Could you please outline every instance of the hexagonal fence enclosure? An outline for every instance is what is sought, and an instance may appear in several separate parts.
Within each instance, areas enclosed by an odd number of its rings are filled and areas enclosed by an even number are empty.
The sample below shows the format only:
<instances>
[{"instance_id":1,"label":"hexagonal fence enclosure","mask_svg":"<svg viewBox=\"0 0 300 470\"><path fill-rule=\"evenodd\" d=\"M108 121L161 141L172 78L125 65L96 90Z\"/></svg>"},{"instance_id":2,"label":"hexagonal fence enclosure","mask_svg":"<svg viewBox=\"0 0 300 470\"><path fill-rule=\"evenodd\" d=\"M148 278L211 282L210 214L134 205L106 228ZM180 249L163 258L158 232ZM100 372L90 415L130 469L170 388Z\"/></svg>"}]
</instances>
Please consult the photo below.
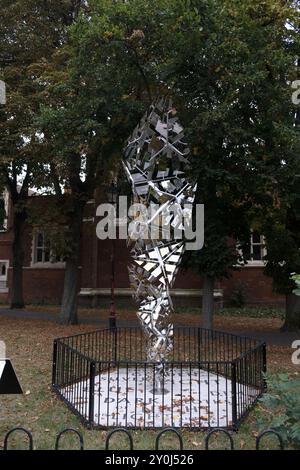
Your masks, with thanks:
<instances>
[{"instance_id":1,"label":"hexagonal fence enclosure","mask_svg":"<svg viewBox=\"0 0 300 470\"><path fill-rule=\"evenodd\" d=\"M253 339L223 332L198 328L174 328L174 348L167 361L159 366L163 368L163 374L158 373L158 364L147 361L145 336L140 328L126 328L104 329L88 333L54 340L52 388L69 407L88 427L102 429L118 427L137 429L148 429L169 427L184 428L192 430L214 428L237 429L240 423L257 401L265 389L264 373L266 369L266 348L265 344Z\"/></svg>"}]
</instances>

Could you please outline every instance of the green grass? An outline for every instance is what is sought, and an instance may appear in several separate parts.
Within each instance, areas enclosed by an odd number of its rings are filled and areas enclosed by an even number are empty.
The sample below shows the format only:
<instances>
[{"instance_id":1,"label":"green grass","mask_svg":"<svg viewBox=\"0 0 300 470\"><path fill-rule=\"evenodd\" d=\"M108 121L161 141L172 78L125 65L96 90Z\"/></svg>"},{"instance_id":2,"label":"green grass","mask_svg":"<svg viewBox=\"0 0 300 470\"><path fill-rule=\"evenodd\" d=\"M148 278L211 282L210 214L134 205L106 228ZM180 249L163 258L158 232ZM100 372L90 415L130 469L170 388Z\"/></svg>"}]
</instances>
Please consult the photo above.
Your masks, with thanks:
<instances>
[{"instance_id":1,"label":"green grass","mask_svg":"<svg viewBox=\"0 0 300 470\"><path fill-rule=\"evenodd\" d=\"M285 315L285 312L283 308L276 307L256 306L247 306L243 307L235 307L215 308L215 316L241 316L253 318L277 318L284 319ZM181 315L186 313L191 314L196 316L200 316L202 311L201 307L187 306L179 306L175 305L175 315ZM132 306L122 302L123 301L118 300L116 306L117 310L135 311L136 309Z\"/></svg>"},{"instance_id":2,"label":"green grass","mask_svg":"<svg viewBox=\"0 0 300 470\"><path fill-rule=\"evenodd\" d=\"M254 306L232 307L228 307L220 308L216 306L215 311L215 316L237 316L253 318L278 318L283 320L285 317L285 312L284 308L268 306ZM175 315L181 315L187 313L197 316L201 315L202 310L200 307L190 306L181 306L175 304ZM36 303L31 305L26 305L26 310L30 311L31 310L35 311L39 310L42 312L43 310L58 311L59 309L58 304L50 304ZM128 311L135 312L136 308L131 300L126 301L116 298L116 307L117 311ZM109 309L110 301L108 301L97 307L81 307L82 310L88 310L91 312L96 312L103 309ZM9 308L9 304L0 302L1 307Z\"/></svg>"},{"instance_id":3,"label":"green grass","mask_svg":"<svg viewBox=\"0 0 300 470\"><path fill-rule=\"evenodd\" d=\"M88 430L79 425L77 418L68 412L57 414L55 420L52 415L57 412L54 407L50 416L45 416L39 423L39 430L33 430L34 449L50 450L54 449L56 436L58 432L66 427L71 427L81 432L84 439L84 448L92 450L104 450L105 446L106 431L93 430ZM231 433L234 443L235 450L255 450L255 441L258 434L258 430L253 422L242 425L237 433ZM156 437L159 431L138 431L132 430L131 433L135 450L154 450ZM194 432L183 430L181 433L185 450L204 450L206 433L202 431ZM213 450L221 450L230 448L229 439L223 433L219 433L212 436L208 447ZM160 439L159 450L174 450L179 449L179 443L178 438L171 432L166 434ZM128 437L121 433L111 436L109 449L114 450L124 450L129 449L129 442ZM77 436L71 432L62 436L59 446L60 449L74 450L79 449L79 441ZM9 449L27 449L27 438L22 433L17 432L9 439ZM261 449L271 450L279 448L278 442L275 436L266 436L261 443ZM258 412L253 412L252 419L254 415L258 416Z\"/></svg>"},{"instance_id":4,"label":"green grass","mask_svg":"<svg viewBox=\"0 0 300 470\"><path fill-rule=\"evenodd\" d=\"M284 309L277 308L273 307L228 307L224 308L216 308L215 313L216 316L236 316L254 318L277 318L284 319L285 314ZM188 313L196 315L201 315L201 308L189 307L176 307L176 314L181 314Z\"/></svg>"},{"instance_id":5,"label":"green grass","mask_svg":"<svg viewBox=\"0 0 300 470\"><path fill-rule=\"evenodd\" d=\"M0 446L2 446L5 433L16 426L22 426L32 432L35 449L54 449L56 435L65 428L70 427L79 430L83 435L86 449L104 449L106 431L85 429L80 422L57 397L51 390L52 347L54 338L88 331L92 329L91 325L71 326L63 326L50 322L25 319L19 319L0 317L1 339L6 342L8 356L12 359L13 364L25 393L21 395L13 396L0 395ZM268 417L269 412L260 406L256 406L242 425L238 433L234 434L235 448L240 449L255 449L255 437L259 431L259 423L263 419ZM157 431L144 431L131 431L135 449L154 449ZM275 348L268 351L268 364L271 368L274 361L274 369L283 370L291 366L289 349L280 351ZM184 449L204 450L205 432L190 432L183 429ZM178 448L178 442L172 434L163 436L161 443L161 449L169 450ZM129 447L125 436L115 435L111 440L111 449L124 449ZM26 438L19 433L10 439L10 447L15 449L26 448ZM61 442L61 447L70 449L79 447L75 436L65 435ZM229 445L222 435L212 437L211 447L215 449L222 449ZM264 447L272 449L279 447L274 438L265 438ZM251 326L251 318L247 325Z\"/></svg>"}]
</instances>

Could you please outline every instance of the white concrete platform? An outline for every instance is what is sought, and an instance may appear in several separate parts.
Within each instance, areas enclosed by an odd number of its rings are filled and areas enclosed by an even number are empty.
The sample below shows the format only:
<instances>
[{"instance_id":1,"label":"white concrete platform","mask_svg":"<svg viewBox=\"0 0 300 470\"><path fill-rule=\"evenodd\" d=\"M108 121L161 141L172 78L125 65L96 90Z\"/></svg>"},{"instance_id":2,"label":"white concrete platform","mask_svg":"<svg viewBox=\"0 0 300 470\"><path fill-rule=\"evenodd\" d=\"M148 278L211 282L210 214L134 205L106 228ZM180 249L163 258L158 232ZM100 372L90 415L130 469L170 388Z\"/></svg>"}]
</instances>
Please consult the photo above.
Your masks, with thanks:
<instances>
[{"instance_id":1,"label":"white concrete platform","mask_svg":"<svg viewBox=\"0 0 300 470\"><path fill-rule=\"evenodd\" d=\"M94 395L94 425L106 427L125 427L158 428L170 426L178 428L183 427L226 427L232 425L232 399L231 380L224 377L204 370L186 368L173 369L165 379L164 388L169 392L162 395L152 393L153 387L143 368L122 368L104 372L96 377ZM77 410L88 419L89 385L87 381L83 381L60 390L62 394L75 405ZM257 390L247 387L247 400L251 402L257 394ZM246 399L245 388L238 385L237 391L241 399Z\"/></svg>"}]
</instances>

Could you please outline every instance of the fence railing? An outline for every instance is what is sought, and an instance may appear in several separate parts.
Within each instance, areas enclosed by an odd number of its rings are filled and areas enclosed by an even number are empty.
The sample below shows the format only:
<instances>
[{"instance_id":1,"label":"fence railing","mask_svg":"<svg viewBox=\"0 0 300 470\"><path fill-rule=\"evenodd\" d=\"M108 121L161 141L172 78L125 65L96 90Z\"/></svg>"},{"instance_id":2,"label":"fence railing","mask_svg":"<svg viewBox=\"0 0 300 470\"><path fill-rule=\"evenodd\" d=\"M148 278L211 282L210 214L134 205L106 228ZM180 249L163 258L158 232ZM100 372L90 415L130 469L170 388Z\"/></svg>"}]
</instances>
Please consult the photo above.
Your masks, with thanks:
<instances>
[{"instance_id":1,"label":"fence railing","mask_svg":"<svg viewBox=\"0 0 300 470\"><path fill-rule=\"evenodd\" d=\"M223 429L214 429L206 434L204 442L204 450L211 450L211 440L213 436L220 434L224 435L227 437L229 445L229 450L236 450L235 445L235 435ZM165 434L170 433L174 434L178 441L178 446L179 450L191 450L184 447L184 439L181 433L176 428L165 428L156 434L154 448L156 451L160 451L160 442ZM34 450L34 439L30 431L22 427L16 427L7 432L4 438L3 449L5 451L9 450L9 443L12 436L17 432L25 434L28 441L28 450ZM130 431L124 428L116 428L107 433L104 440L104 449L108 451L111 449L110 442L113 435L120 434L126 435L128 439L128 450L135 450L134 445L134 440ZM66 428L58 433L55 439L54 446L54 450L61 450L61 437L67 434L74 434L78 440L78 450L84 450L85 448L83 435L78 430L71 428ZM262 446L265 436L275 436L278 442L278 449L284 450L284 444L282 436L276 431L272 429L267 429L259 434L256 438L254 443L256 450L262 450ZM217 450L215 446L213 450ZM64 446L64 450L67 450Z\"/></svg>"},{"instance_id":2,"label":"fence railing","mask_svg":"<svg viewBox=\"0 0 300 470\"><path fill-rule=\"evenodd\" d=\"M173 341L174 346L172 351L168 356L168 361L183 362L187 360L201 362L215 362L219 361L230 362L243 355L254 348L259 344L261 344L258 340L221 331L194 327L175 327ZM71 336L58 338L57 341L68 349L78 353L85 358L95 362L100 361L144 361L147 355L147 346L143 330L139 327L122 327L124 328L103 329Z\"/></svg>"},{"instance_id":3,"label":"fence railing","mask_svg":"<svg viewBox=\"0 0 300 470\"><path fill-rule=\"evenodd\" d=\"M57 394L87 427L104 429L122 427L134 429L175 427L196 430L200 428L212 428L237 429L240 423L255 404L265 389L264 376L266 369L266 348L265 344L253 339L222 332L200 328L179 327L174 329L174 348L166 363L159 366L165 370L161 377L167 377L167 382L162 384L160 391L156 393L157 364L146 361L146 348L144 335L141 328L126 328L106 329L54 340L52 387Z\"/></svg>"}]
</instances>

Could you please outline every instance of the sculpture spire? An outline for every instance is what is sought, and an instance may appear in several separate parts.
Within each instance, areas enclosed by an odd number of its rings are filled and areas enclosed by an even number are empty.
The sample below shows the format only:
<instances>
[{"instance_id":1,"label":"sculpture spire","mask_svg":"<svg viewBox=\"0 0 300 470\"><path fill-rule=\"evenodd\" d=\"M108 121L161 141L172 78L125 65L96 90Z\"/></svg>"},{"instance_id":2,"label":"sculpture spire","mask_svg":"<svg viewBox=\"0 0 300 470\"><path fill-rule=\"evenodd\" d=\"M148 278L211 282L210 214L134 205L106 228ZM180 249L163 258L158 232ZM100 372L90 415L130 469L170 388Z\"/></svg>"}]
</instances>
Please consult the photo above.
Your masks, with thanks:
<instances>
[{"instance_id":1,"label":"sculpture spire","mask_svg":"<svg viewBox=\"0 0 300 470\"><path fill-rule=\"evenodd\" d=\"M183 128L179 122L176 110L169 99L161 98L147 112L128 140L123 161L127 177L131 182L134 202L148 208L143 218L139 218L139 236L137 236L131 251L133 262L129 269L130 282L135 291L135 297L139 304L138 316L148 338L147 350L148 360L157 363L158 369L167 359L173 348L173 328L172 319L173 307L170 294L185 248L184 236L177 238L178 231L184 233L183 217L191 219L191 210L186 214L185 204L193 204L196 186L187 181L185 174L189 167L189 148L184 136ZM153 232L159 236L153 237Z\"/></svg>"}]
</instances>

